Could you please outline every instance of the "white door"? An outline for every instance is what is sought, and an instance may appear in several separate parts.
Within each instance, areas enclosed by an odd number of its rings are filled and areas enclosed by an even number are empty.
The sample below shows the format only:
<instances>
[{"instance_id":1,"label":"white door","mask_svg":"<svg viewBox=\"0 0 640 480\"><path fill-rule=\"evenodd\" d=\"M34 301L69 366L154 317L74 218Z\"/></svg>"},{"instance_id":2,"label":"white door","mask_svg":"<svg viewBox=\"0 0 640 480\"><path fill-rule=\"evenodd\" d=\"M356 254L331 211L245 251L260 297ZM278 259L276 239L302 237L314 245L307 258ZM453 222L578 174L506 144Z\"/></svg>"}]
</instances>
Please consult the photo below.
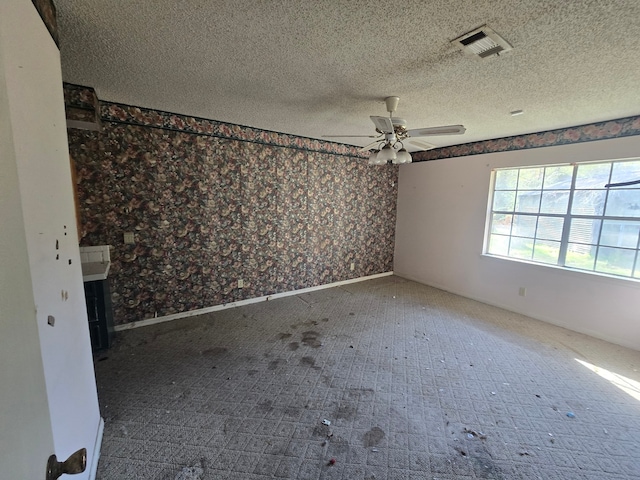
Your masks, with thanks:
<instances>
[{"instance_id":1,"label":"white door","mask_svg":"<svg viewBox=\"0 0 640 480\"><path fill-rule=\"evenodd\" d=\"M31 0L0 0L0 479L44 480L48 456L55 454L61 461L83 446L88 452L88 467L85 473L69 478L87 480L95 464L95 452L100 441L100 421L85 307L68 154L59 52L37 12Z\"/></svg>"},{"instance_id":2,"label":"white door","mask_svg":"<svg viewBox=\"0 0 640 480\"><path fill-rule=\"evenodd\" d=\"M10 123L6 114L8 110L6 84L3 68L3 49L0 48L0 278L0 465L2 478L44 480L44 476L47 458L54 450L45 381L30 273L25 234Z\"/></svg>"}]
</instances>

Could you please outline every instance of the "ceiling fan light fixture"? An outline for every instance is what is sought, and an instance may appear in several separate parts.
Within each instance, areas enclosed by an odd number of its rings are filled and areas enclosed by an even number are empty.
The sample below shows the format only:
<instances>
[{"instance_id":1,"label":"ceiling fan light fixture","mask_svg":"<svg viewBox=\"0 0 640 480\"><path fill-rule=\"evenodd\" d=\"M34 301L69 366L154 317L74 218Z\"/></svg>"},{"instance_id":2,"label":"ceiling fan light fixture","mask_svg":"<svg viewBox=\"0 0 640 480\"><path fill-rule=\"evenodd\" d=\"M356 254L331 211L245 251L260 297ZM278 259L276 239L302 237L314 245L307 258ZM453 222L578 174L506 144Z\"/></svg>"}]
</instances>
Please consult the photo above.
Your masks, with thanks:
<instances>
[{"instance_id":1,"label":"ceiling fan light fixture","mask_svg":"<svg viewBox=\"0 0 640 480\"><path fill-rule=\"evenodd\" d=\"M377 161L378 151L372 151L369 157L368 164L369 165L378 165L378 159Z\"/></svg>"},{"instance_id":2,"label":"ceiling fan light fixture","mask_svg":"<svg viewBox=\"0 0 640 480\"><path fill-rule=\"evenodd\" d=\"M390 160L395 160L396 158L396 152L388 142L382 149L378 152L377 157L378 160L385 163Z\"/></svg>"},{"instance_id":3,"label":"ceiling fan light fixture","mask_svg":"<svg viewBox=\"0 0 640 480\"><path fill-rule=\"evenodd\" d=\"M394 164L401 164L410 163L412 162L412 158L409 152L403 147L397 152L396 157L393 161Z\"/></svg>"}]
</instances>

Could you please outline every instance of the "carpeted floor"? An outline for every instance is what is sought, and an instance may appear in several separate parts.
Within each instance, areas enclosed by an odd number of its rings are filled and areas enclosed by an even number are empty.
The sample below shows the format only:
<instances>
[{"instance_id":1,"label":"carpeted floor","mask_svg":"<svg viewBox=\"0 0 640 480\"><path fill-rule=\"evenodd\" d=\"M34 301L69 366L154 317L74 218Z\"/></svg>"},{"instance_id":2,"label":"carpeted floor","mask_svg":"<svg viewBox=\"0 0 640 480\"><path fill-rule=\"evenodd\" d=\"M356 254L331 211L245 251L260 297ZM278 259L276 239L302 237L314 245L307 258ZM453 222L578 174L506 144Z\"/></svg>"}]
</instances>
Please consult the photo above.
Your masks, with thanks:
<instances>
[{"instance_id":1,"label":"carpeted floor","mask_svg":"<svg viewBox=\"0 0 640 480\"><path fill-rule=\"evenodd\" d=\"M396 277L387 277L118 333L117 345L95 360L101 410L106 423L98 479L366 479L638 479L640 472L640 353Z\"/></svg>"}]
</instances>

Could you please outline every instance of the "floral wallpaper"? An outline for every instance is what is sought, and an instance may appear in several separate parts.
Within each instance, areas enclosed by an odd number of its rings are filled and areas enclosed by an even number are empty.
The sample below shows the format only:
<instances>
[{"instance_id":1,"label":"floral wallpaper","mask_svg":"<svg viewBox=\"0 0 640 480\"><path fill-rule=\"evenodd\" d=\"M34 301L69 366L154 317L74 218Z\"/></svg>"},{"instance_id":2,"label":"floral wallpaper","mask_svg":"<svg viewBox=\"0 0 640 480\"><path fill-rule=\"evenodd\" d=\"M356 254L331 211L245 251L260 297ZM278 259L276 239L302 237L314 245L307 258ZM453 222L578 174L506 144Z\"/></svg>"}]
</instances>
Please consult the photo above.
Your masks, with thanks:
<instances>
[{"instance_id":1,"label":"floral wallpaper","mask_svg":"<svg viewBox=\"0 0 640 480\"><path fill-rule=\"evenodd\" d=\"M260 131L261 141L255 141L256 131L211 121L102 102L102 129L98 132L68 129L70 152L76 163L83 245L112 245L110 276L116 325L125 323L384 272L392 271L396 215L397 167L371 168L364 158L349 154L352 147ZM230 138L207 134L212 126L230 128ZM135 232L135 245L123 244L123 232ZM237 280L244 280L244 288L238 288Z\"/></svg>"},{"instance_id":2,"label":"floral wallpaper","mask_svg":"<svg viewBox=\"0 0 640 480\"><path fill-rule=\"evenodd\" d=\"M73 86L65 84L64 92L65 106L65 112L68 126L73 125L80 129L79 125L84 125L86 129L100 130L100 115L99 100L93 88Z\"/></svg>"},{"instance_id":3,"label":"floral wallpaper","mask_svg":"<svg viewBox=\"0 0 640 480\"><path fill-rule=\"evenodd\" d=\"M76 163L84 245L112 245L111 281L115 321L119 324L181 312L393 270L398 166L371 167L356 147L127 105L99 101L92 88L64 84L67 111L99 111L103 126L97 132L69 128L69 150ZM460 156L573 143L640 134L640 117L631 117L612 121L441 148L411 154L415 162ZM123 232L135 232L135 245L123 244ZM244 288L238 288L237 279L244 280Z\"/></svg>"},{"instance_id":4,"label":"floral wallpaper","mask_svg":"<svg viewBox=\"0 0 640 480\"><path fill-rule=\"evenodd\" d=\"M59 34L57 22L56 9L52 0L32 0L32 2L39 14L53 39L57 46L59 46Z\"/></svg>"},{"instance_id":5,"label":"floral wallpaper","mask_svg":"<svg viewBox=\"0 0 640 480\"><path fill-rule=\"evenodd\" d=\"M100 116L104 120L132 125L151 126L171 130L201 134L214 137L242 140L260 144L289 147L320 152L364 158L368 157L367 153L359 152L357 147L315 139L290 135L281 133L201 118L182 115L145 108L109 102L101 102L101 108ZM64 83L65 101L67 108L90 109L94 108L94 103L97 99L93 88Z\"/></svg>"},{"instance_id":6,"label":"floral wallpaper","mask_svg":"<svg viewBox=\"0 0 640 480\"><path fill-rule=\"evenodd\" d=\"M205 134L217 137L244 140L263 144L285 146L335 154L366 158L369 154L358 151L358 147L289 135L215 121L190 117L120 104L107 103L102 106L101 116L112 121L140 125L151 125L169 129ZM640 115L608 121L502 138L493 139L438 148L426 151L412 153L413 163L425 161L480 154L569 144L629 136L640 135ZM86 110L94 109L97 98L93 89L71 84L65 84L65 100L68 107Z\"/></svg>"},{"instance_id":7,"label":"floral wallpaper","mask_svg":"<svg viewBox=\"0 0 640 480\"><path fill-rule=\"evenodd\" d=\"M99 103L95 90L90 87L86 87L67 83L63 83L63 88L65 107L70 107L84 109L94 109Z\"/></svg>"},{"instance_id":8,"label":"floral wallpaper","mask_svg":"<svg viewBox=\"0 0 640 480\"><path fill-rule=\"evenodd\" d=\"M640 135L640 116L634 116L609 121L522 135L450 146L412 154L413 161L417 162L480 154L544 147L622 137L627 136Z\"/></svg>"}]
</instances>

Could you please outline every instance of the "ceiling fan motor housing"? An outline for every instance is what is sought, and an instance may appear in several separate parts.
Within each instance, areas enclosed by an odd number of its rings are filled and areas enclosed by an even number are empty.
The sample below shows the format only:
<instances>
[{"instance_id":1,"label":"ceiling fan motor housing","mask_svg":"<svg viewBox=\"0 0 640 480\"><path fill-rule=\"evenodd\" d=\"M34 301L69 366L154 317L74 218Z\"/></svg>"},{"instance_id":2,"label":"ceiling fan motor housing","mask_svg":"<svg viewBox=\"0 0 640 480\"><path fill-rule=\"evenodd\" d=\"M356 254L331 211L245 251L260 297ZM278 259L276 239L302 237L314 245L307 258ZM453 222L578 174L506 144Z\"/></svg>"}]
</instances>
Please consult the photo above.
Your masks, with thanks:
<instances>
[{"instance_id":1,"label":"ceiling fan motor housing","mask_svg":"<svg viewBox=\"0 0 640 480\"><path fill-rule=\"evenodd\" d=\"M385 97L386 108L389 113L392 113L396 111L399 102L399 98L400 97L396 96Z\"/></svg>"},{"instance_id":2,"label":"ceiling fan motor housing","mask_svg":"<svg viewBox=\"0 0 640 480\"><path fill-rule=\"evenodd\" d=\"M405 135L407 131L406 127L407 123L405 119L400 118L396 117L391 117L391 119L396 135L401 136Z\"/></svg>"},{"instance_id":3,"label":"ceiling fan motor housing","mask_svg":"<svg viewBox=\"0 0 640 480\"><path fill-rule=\"evenodd\" d=\"M396 117L390 117L394 128L395 135L400 136L406 134L407 129L406 127L407 123L405 119L400 118ZM380 134L386 133L380 130L380 129L376 128L376 132Z\"/></svg>"}]
</instances>

